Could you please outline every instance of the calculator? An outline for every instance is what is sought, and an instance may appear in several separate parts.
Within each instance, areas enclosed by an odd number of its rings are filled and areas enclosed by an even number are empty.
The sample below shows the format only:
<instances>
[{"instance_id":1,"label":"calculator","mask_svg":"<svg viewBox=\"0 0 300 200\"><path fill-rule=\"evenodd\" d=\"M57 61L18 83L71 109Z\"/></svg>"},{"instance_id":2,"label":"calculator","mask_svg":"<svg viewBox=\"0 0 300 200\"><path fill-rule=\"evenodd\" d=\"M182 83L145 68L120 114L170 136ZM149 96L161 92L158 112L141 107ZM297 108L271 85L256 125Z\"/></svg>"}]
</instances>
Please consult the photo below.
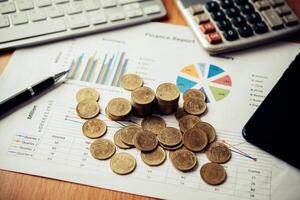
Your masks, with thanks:
<instances>
[{"instance_id":1,"label":"calculator","mask_svg":"<svg viewBox=\"0 0 300 200\"><path fill-rule=\"evenodd\" d=\"M176 0L176 4L182 13L186 21L193 31L196 37L204 48L212 55L247 48L269 42L278 40L300 31L300 24L298 18L284 0Z\"/></svg>"}]
</instances>

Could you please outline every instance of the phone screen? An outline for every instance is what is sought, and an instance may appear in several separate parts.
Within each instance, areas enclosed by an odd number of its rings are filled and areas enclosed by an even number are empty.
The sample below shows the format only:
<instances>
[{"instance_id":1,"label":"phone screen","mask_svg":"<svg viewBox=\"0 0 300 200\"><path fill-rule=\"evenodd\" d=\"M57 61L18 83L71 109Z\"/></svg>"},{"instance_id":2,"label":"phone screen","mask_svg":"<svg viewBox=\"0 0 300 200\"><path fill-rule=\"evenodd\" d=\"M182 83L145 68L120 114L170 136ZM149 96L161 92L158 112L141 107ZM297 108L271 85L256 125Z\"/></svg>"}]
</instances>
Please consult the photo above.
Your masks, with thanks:
<instances>
[{"instance_id":1,"label":"phone screen","mask_svg":"<svg viewBox=\"0 0 300 200\"><path fill-rule=\"evenodd\" d=\"M292 165L300 169L300 143L299 139L300 133L300 114L299 110L300 106L300 78L297 77L300 76L300 53L285 72L278 82L247 123L243 130L243 137L249 142L274 155Z\"/></svg>"}]
</instances>

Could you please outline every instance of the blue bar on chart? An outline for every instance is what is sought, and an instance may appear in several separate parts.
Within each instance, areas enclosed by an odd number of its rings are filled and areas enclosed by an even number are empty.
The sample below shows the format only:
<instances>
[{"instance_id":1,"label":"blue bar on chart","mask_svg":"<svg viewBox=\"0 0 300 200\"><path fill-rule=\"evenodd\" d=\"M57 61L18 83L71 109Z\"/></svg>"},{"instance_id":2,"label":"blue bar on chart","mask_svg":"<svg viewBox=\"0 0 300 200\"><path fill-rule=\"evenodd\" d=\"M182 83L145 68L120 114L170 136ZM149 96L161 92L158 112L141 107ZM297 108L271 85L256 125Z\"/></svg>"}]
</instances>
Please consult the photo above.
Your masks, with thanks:
<instances>
[{"instance_id":1,"label":"blue bar on chart","mask_svg":"<svg viewBox=\"0 0 300 200\"><path fill-rule=\"evenodd\" d=\"M85 58L85 53L81 54L77 59L73 59L69 69L70 70L67 76L67 79L95 83L106 85L119 87L121 79L125 73L127 65L129 60L125 56L125 52L120 52L114 53L110 55L107 52L101 59L96 52L86 60Z\"/></svg>"}]
</instances>

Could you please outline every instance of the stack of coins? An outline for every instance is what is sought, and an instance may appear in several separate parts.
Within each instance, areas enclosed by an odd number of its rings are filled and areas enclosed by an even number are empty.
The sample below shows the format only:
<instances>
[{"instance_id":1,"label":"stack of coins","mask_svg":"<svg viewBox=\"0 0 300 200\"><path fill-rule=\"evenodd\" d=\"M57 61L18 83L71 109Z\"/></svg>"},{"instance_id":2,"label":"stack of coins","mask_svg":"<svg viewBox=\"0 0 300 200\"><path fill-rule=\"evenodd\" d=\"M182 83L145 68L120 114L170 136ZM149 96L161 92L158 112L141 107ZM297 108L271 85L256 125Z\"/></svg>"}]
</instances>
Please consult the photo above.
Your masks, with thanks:
<instances>
[{"instance_id":1,"label":"stack of coins","mask_svg":"<svg viewBox=\"0 0 300 200\"><path fill-rule=\"evenodd\" d=\"M166 115L174 113L177 109L180 96L180 92L178 88L175 84L169 83L164 83L160 85L159 85L156 91L156 94L158 109L161 114L166 114Z\"/></svg>"},{"instance_id":2,"label":"stack of coins","mask_svg":"<svg viewBox=\"0 0 300 200\"><path fill-rule=\"evenodd\" d=\"M133 113L138 116L146 116L150 115L154 112L155 106L155 94L153 90L151 88L147 87L143 86L145 87L140 87L134 90L131 94L131 101L133 108Z\"/></svg>"}]
</instances>

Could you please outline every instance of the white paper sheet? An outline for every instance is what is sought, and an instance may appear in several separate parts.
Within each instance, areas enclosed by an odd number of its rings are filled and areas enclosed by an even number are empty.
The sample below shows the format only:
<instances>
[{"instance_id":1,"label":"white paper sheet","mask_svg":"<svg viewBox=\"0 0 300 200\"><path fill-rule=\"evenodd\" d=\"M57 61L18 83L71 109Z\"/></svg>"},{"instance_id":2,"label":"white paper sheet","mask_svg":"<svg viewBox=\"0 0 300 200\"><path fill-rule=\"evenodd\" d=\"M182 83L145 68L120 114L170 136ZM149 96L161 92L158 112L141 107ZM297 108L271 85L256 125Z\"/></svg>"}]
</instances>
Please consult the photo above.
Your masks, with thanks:
<instances>
[{"instance_id":1,"label":"white paper sheet","mask_svg":"<svg viewBox=\"0 0 300 200\"><path fill-rule=\"evenodd\" d=\"M279 43L219 57L211 57L199 47L190 30L185 27L155 23L150 23L127 29L71 40L16 51L0 79L0 100L45 77L70 68L71 81L67 81L51 91L29 103L0 122L0 168L8 170L43 176L143 195L172 199L225 199L299 199L300 175L299 171L268 154L249 144L242 138L241 131L243 126L299 51L299 44ZM199 163L194 171L187 173L176 171L168 159L163 165L156 167L149 167L141 161L139 151L134 149L126 150L137 159L137 167L133 174L126 176L115 175L109 168L109 161L99 161L92 158L88 149L92 140L85 138L81 132L82 120L75 115L75 94L80 88L88 86L97 88L101 94L100 103L103 111L109 100L117 96L130 98L130 94L117 86L123 73L138 73L144 78L145 84L155 89L157 85L163 82L176 82L182 91L191 87L204 90L208 97L208 114L202 118L216 127L218 134L218 140L226 142L233 151L232 159L225 166L228 177L226 183L215 187L206 184L200 179L199 168L208 161L204 154L197 154ZM111 138L120 125L101 115L99 117L108 123L108 132L104 137ZM165 116L168 126L178 126L173 116ZM117 148L118 152L125 151Z\"/></svg>"}]
</instances>

